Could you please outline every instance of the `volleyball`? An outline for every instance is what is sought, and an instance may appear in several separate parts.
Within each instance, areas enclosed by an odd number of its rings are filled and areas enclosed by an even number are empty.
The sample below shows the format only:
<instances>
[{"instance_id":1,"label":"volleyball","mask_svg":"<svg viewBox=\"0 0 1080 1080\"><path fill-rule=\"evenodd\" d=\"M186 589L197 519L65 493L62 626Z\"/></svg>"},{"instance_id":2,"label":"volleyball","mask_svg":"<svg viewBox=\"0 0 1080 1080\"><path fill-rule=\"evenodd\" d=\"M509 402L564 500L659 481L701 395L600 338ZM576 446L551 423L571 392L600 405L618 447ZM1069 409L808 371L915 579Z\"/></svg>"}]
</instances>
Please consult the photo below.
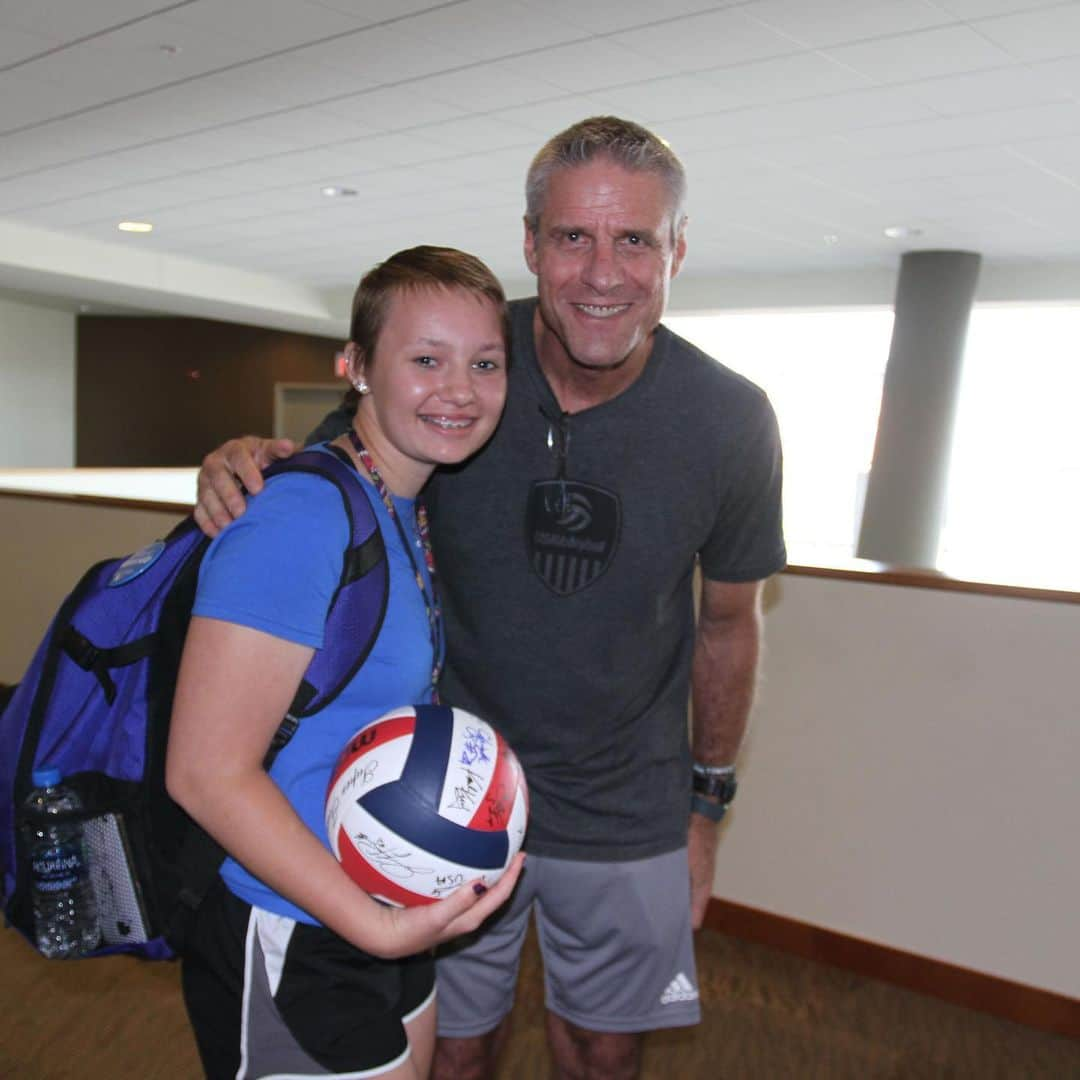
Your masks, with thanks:
<instances>
[{"instance_id":1,"label":"volleyball","mask_svg":"<svg viewBox=\"0 0 1080 1080\"><path fill-rule=\"evenodd\" d=\"M462 884L479 879L490 887L502 874L523 843L528 815L527 787L521 766L503 738L486 722L463 710L443 705L420 705L395 708L362 728L349 741L337 760L327 789L325 818L330 847L349 876L374 897L398 906L429 904L448 895Z\"/></svg>"}]
</instances>

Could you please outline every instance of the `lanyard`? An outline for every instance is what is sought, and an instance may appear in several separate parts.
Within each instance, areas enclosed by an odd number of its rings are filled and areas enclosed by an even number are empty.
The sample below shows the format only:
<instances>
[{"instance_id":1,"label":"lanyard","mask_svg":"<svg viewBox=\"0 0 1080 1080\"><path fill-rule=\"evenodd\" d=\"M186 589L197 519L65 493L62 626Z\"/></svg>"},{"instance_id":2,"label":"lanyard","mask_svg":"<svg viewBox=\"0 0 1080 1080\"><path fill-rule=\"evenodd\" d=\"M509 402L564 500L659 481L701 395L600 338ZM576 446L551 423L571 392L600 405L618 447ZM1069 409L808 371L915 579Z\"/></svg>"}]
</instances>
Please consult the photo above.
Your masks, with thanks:
<instances>
[{"instance_id":1,"label":"lanyard","mask_svg":"<svg viewBox=\"0 0 1080 1080\"><path fill-rule=\"evenodd\" d=\"M354 428L350 428L348 434L351 444L371 479L396 528L402 546L412 566L416 583L423 599L427 616L433 652L433 663L431 681L434 701L438 701L438 682L443 663L442 648L442 615L436 586L435 565L430 539L428 519L426 509L418 496L415 502L416 532L416 544L421 548L431 584L430 596L424 578L412 552L413 545L407 536L393 501L392 495L380 474L370 453L363 444Z\"/></svg>"}]
</instances>

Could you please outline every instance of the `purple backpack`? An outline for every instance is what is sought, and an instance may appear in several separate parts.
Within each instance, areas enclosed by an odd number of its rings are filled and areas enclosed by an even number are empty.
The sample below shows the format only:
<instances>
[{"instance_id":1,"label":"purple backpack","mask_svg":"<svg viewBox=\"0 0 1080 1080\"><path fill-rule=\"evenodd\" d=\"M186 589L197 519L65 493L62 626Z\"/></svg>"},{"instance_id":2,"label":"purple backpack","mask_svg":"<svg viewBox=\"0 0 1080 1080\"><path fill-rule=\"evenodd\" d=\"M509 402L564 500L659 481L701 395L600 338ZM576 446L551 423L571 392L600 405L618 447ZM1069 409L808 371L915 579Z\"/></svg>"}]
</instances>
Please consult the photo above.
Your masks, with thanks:
<instances>
[{"instance_id":1,"label":"purple backpack","mask_svg":"<svg viewBox=\"0 0 1080 1080\"><path fill-rule=\"evenodd\" d=\"M0 714L0 850L5 914L10 924L34 941L28 867L18 826L19 809L31 791L31 771L46 764L56 766L82 799L86 844L104 933L100 954L127 952L153 959L169 959L181 950L186 922L215 878L224 852L165 792L165 756L175 683L203 555L210 543L189 516L166 537L129 556L104 561L89 569L59 610L26 673ZM266 476L299 471L323 477L337 486L350 520L350 542L343 554L341 578L327 618L324 648L316 651L263 764L268 767L302 721L334 700L362 666L379 633L388 598L388 567L376 517L349 456L333 448L302 452L267 469Z\"/></svg>"}]
</instances>

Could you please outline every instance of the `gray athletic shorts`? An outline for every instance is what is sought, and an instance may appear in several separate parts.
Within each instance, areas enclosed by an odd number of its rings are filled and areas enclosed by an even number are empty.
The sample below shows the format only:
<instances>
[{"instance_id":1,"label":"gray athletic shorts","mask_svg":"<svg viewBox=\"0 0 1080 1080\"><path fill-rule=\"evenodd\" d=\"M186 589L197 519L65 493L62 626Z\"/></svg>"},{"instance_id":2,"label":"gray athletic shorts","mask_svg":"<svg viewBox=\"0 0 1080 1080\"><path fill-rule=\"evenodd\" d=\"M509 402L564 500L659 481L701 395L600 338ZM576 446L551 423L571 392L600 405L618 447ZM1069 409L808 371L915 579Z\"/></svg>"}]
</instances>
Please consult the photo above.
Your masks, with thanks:
<instances>
[{"instance_id":1,"label":"gray athletic shorts","mask_svg":"<svg viewBox=\"0 0 1080 1080\"><path fill-rule=\"evenodd\" d=\"M690 916L689 875L686 849L630 862L588 862L531 855L510 903L477 934L440 952L437 960L438 1032L443 1037L473 1037L492 1031L512 1008L521 950L531 912L535 914L539 944L543 958L547 1009L578 1027L599 1032L636 1032L696 1024L700 1016Z\"/></svg>"}]
</instances>

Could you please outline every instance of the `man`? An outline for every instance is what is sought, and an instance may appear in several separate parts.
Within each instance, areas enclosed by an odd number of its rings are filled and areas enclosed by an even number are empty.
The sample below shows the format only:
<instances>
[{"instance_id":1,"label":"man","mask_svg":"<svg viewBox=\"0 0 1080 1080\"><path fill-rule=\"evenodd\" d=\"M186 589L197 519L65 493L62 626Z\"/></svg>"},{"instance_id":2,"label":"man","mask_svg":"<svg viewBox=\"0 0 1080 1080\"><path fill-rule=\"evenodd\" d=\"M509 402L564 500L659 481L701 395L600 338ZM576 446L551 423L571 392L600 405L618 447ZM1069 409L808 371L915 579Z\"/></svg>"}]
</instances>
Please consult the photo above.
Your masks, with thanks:
<instances>
[{"instance_id":1,"label":"man","mask_svg":"<svg viewBox=\"0 0 1080 1080\"><path fill-rule=\"evenodd\" d=\"M528 171L524 250L540 296L512 305L513 358L506 413L493 441L463 468L437 478L428 496L449 643L442 698L496 723L521 758L530 787L529 864L513 900L475 939L439 959L439 1041L434 1074L443 1080L491 1076L511 1001L529 910L535 914L546 974L549 1040L559 1076L620 1080L638 1075L642 1032L699 1021L691 929L700 925L712 889L719 820L734 793L734 764L751 705L759 647L761 581L785 564L780 521L780 453L774 415L763 392L660 326L670 284L686 255L683 166L660 139L633 123L600 116L574 125L544 145ZM198 517L212 531L242 508L234 473L254 492L261 484L254 469L290 447L251 438L230 443L205 459ZM704 577L696 626L691 581L696 560ZM319 430L324 437L348 421L332 415ZM694 704L691 745L687 743L687 697Z\"/></svg>"}]
</instances>

